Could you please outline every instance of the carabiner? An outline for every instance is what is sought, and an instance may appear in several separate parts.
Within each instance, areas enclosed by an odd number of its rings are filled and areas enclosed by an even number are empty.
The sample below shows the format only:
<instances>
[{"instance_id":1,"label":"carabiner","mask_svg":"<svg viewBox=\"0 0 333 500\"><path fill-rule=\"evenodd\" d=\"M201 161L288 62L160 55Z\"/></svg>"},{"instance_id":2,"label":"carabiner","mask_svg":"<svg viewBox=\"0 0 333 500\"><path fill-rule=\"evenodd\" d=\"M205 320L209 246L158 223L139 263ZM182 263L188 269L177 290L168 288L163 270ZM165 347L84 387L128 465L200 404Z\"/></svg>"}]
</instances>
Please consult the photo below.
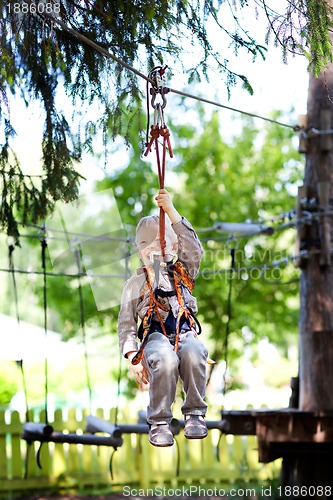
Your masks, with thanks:
<instances>
[{"instance_id":1,"label":"carabiner","mask_svg":"<svg viewBox=\"0 0 333 500\"><path fill-rule=\"evenodd\" d=\"M156 92L156 91L151 88L150 91L150 92L152 95L151 104L154 109L158 108L156 107L160 105L163 110L165 108L167 103L165 95L165 93ZM155 103L156 98L157 94L160 94L162 99L162 103Z\"/></svg>"},{"instance_id":2,"label":"carabiner","mask_svg":"<svg viewBox=\"0 0 333 500\"><path fill-rule=\"evenodd\" d=\"M154 126L164 127L165 125L163 109L163 106L159 103L158 102L154 108Z\"/></svg>"}]
</instances>

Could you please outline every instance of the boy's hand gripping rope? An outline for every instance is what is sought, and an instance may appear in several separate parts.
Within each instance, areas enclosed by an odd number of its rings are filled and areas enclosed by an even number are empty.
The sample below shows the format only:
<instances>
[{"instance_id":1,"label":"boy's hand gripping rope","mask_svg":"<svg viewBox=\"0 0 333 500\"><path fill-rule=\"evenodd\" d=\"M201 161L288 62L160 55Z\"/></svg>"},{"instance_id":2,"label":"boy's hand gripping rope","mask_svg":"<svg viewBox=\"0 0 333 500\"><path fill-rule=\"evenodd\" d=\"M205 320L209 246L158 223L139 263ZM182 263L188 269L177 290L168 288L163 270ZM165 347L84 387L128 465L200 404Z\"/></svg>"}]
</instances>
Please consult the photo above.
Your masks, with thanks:
<instances>
[{"instance_id":1,"label":"boy's hand gripping rope","mask_svg":"<svg viewBox=\"0 0 333 500\"><path fill-rule=\"evenodd\" d=\"M153 143L155 146L156 156L158 172L159 184L160 189L164 189L166 158L166 149L168 149L170 158L173 158L173 154L170 139L170 133L168 128L165 123L163 111L166 105L166 99L165 94L169 92L170 90L165 84L164 74L167 67L156 66L149 74L149 78L155 82L151 84L150 93L152 95L151 104L154 110L154 123L150 129L151 138L148 142L149 116L149 109L147 109L148 122L147 127L147 142L144 156L147 156L151 150ZM162 207L160 208L159 225L159 232L162 255L164 258L166 245L165 236L165 213ZM159 137L163 137L162 150L162 159L161 161L160 150ZM155 103L157 95L161 96L163 102ZM148 90L149 82L147 82L147 101L148 99Z\"/></svg>"}]
</instances>

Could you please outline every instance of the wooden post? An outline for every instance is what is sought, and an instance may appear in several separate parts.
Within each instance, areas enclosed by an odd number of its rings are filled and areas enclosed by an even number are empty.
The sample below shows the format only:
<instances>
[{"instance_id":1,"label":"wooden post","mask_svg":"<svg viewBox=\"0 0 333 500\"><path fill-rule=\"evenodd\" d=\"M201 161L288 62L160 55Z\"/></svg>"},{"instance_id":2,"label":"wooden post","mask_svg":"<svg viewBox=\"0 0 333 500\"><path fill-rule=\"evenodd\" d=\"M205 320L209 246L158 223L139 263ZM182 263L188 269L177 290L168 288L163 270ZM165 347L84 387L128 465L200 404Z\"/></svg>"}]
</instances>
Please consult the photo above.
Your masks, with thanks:
<instances>
[{"instance_id":1,"label":"wooden post","mask_svg":"<svg viewBox=\"0 0 333 500\"><path fill-rule=\"evenodd\" d=\"M321 132L328 132L327 134L323 133L320 137L320 143L321 151L323 152L327 152L331 150L331 135L329 131L331 130L331 110L328 108L324 108L326 109L321 109L320 116L320 128Z\"/></svg>"},{"instance_id":2,"label":"wooden post","mask_svg":"<svg viewBox=\"0 0 333 500\"><path fill-rule=\"evenodd\" d=\"M329 266L331 263L331 226L330 222L332 217L328 213L330 206L329 200L330 188L330 184L327 182L318 182L318 195L320 207L320 211L324 211L320 221L320 251L321 249L320 258L320 266Z\"/></svg>"},{"instance_id":3,"label":"wooden post","mask_svg":"<svg viewBox=\"0 0 333 500\"><path fill-rule=\"evenodd\" d=\"M306 246L309 252L307 264L301 271L300 288L299 343L299 381L300 385L299 410L314 412L333 412L333 272L331 264L329 219L324 221L320 216L321 206L328 207L333 185L333 153L330 143L330 135L321 134L308 138L304 180L304 184L308 186L308 197L316 200L316 212L318 213L306 235ZM307 113L309 126L319 130L323 127L328 130L332 122L333 106L328 96L333 94L333 65L332 63L316 78L310 74ZM328 443L325 454L315 453L300 453L296 456L292 482L300 487L310 485L315 488L329 486L333 489L333 478L328 466L333 460L333 446ZM327 0L330 6L333 6L333 0ZM312 498L321 498L317 494Z\"/></svg>"},{"instance_id":4,"label":"wooden post","mask_svg":"<svg viewBox=\"0 0 333 500\"><path fill-rule=\"evenodd\" d=\"M305 131L305 134L308 126L307 119L307 115L302 114L304 115L299 115L298 120L298 124L300 128L299 137L299 147L298 149L300 153L306 153L307 151L307 141L308 141L305 135L304 134Z\"/></svg>"},{"instance_id":5,"label":"wooden post","mask_svg":"<svg viewBox=\"0 0 333 500\"><path fill-rule=\"evenodd\" d=\"M303 249L304 251L303 244L305 241L306 233L306 229L303 224L300 220L302 219L302 201L307 198L307 186L303 185L298 188L297 200L296 205L297 227L296 239L295 246L295 253L296 257L294 263L295 267L304 267L306 260L300 257L300 253Z\"/></svg>"}]
</instances>

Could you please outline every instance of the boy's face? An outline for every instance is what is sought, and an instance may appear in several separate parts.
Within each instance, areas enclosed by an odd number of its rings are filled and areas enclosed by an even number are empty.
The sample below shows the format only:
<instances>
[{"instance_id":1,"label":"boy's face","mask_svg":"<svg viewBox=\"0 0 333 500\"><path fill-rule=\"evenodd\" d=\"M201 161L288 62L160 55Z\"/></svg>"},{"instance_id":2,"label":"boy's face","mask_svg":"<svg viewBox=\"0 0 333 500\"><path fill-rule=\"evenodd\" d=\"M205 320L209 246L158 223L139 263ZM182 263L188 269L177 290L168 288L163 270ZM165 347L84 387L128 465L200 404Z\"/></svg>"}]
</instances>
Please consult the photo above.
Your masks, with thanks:
<instances>
[{"instance_id":1,"label":"boy's face","mask_svg":"<svg viewBox=\"0 0 333 500\"><path fill-rule=\"evenodd\" d=\"M160 241L159 229L157 224L156 227L152 227L149 232L146 232L140 240L137 248L139 256L146 266L150 265L154 262L154 258L163 259ZM166 227L165 236L166 245L165 250L165 260L168 261L175 257L178 249L178 244L175 240L175 235L171 228Z\"/></svg>"}]
</instances>

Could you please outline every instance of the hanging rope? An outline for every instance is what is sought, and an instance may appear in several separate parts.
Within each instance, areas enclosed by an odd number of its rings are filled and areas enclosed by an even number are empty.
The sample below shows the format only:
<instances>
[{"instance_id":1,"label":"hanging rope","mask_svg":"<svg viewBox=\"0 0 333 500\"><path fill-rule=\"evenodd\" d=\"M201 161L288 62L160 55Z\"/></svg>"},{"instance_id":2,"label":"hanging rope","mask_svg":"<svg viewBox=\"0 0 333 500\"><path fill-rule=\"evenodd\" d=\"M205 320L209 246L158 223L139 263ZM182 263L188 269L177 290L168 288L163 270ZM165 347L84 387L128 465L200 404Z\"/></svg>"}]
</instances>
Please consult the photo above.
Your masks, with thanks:
<instances>
[{"instance_id":1,"label":"hanging rope","mask_svg":"<svg viewBox=\"0 0 333 500\"><path fill-rule=\"evenodd\" d=\"M18 296L16 280L15 275L15 270L13 258L13 253L15 249L14 244L9 244L9 252L8 256L9 260L9 268L11 272L13 288L14 296L15 310L16 312L17 324L20 325L20 318L18 306ZM30 420L29 419L29 410L27 388L25 374L23 363L23 359L15 360L21 372L22 383L25 403L26 411L26 421Z\"/></svg>"},{"instance_id":2,"label":"hanging rope","mask_svg":"<svg viewBox=\"0 0 333 500\"><path fill-rule=\"evenodd\" d=\"M223 385L222 392L223 398L226 393L226 379L228 367L228 351L229 345L230 323L231 319L232 293L232 289L233 277L235 269L236 246L230 247L230 252L231 262L229 270L228 286L227 309L227 320L225 333L225 337L223 347L223 356L225 363L225 368L223 374ZM218 461L220 461L219 450L219 446L223 433L221 430L219 437L216 447L216 457ZM222 405L221 418L223 421L223 407Z\"/></svg>"},{"instance_id":3,"label":"hanging rope","mask_svg":"<svg viewBox=\"0 0 333 500\"><path fill-rule=\"evenodd\" d=\"M79 294L80 314L80 323L82 335L82 340L84 348L84 359L86 379L87 386L88 390L89 404L89 410L91 415L92 411L92 387L90 375L89 364L89 360L85 325L85 321L84 304L81 277L83 274L81 263L81 246L79 242L74 250L74 254L77 266L78 272L78 290Z\"/></svg>"},{"instance_id":4,"label":"hanging rope","mask_svg":"<svg viewBox=\"0 0 333 500\"><path fill-rule=\"evenodd\" d=\"M150 73L147 83L147 101L148 95L149 83L151 86L149 93L152 95L151 104L154 110L154 122L150 130L151 139L148 142L149 116L149 112L147 113L148 117L147 126L147 141L144 156L147 156L154 143L155 149L159 183L160 190L164 189L166 164L166 152L168 148L170 158L173 158L173 154L170 139L170 133L164 118L164 109L166 105L166 99L165 94L170 91L165 85L164 73L167 67L156 66ZM162 256L165 257L165 248L166 244L165 237L165 211L160 206L159 223L159 233ZM161 157L159 139L161 137L163 138L162 149L162 159ZM156 96L161 96L162 102L156 102Z\"/></svg>"},{"instance_id":5,"label":"hanging rope","mask_svg":"<svg viewBox=\"0 0 333 500\"><path fill-rule=\"evenodd\" d=\"M225 339L223 348L225 364L225 368L223 376L223 396L225 396L226 390L226 379L228 367L228 352L229 344L230 324L231 320L232 292L233 276L235 268L235 263L236 247L234 246L230 248L231 263L229 271L229 275L228 282L229 285L228 289L227 308L227 319L225 335Z\"/></svg>"},{"instance_id":6,"label":"hanging rope","mask_svg":"<svg viewBox=\"0 0 333 500\"><path fill-rule=\"evenodd\" d=\"M48 425L48 363L47 342L48 333L47 310L47 284L46 261L46 250L47 246L46 237L46 229L44 224L39 231L39 237L41 245L41 259L42 263L43 283L43 299L44 321L44 336L45 346L44 369L44 383L45 399L44 404L45 420L45 424ZM43 441L41 441L36 455L36 459L39 469L42 469L41 460L40 458L43 445ZM27 450L27 457L30 446L30 443ZM28 472L26 467L26 476Z\"/></svg>"},{"instance_id":7,"label":"hanging rope","mask_svg":"<svg viewBox=\"0 0 333 500\"><path fill-rule=\"evenodd\" d=\"M48 333L47 310L47 284L46 261L46 251L47 247L46 234L46 229L44 224L40 231L39 238L40 236L41 250L42 269L43 275L43 299L44 321L44 328L45 348L46 350ZM44 406L45 412L45 423L48 424L48 356L46 351L44 361L44 376L45 398Z\"/></svg>"}]
</instances>

